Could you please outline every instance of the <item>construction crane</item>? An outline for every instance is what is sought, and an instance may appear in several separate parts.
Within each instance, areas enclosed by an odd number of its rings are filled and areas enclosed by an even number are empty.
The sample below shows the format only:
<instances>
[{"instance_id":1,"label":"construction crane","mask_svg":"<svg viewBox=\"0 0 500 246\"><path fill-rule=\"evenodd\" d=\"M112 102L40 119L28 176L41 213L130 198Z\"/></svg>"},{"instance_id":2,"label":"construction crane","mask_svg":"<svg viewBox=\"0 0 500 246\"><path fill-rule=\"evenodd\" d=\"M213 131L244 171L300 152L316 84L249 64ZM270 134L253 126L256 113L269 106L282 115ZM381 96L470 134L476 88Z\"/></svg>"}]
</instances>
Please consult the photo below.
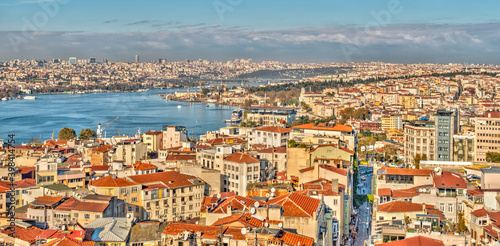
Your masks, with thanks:
<instances>
[{"instance_id":1,"label":"construction crane","mask_svg":"<svg viewBox=\"0 0 500 246\"><path fill-rule=\"evenodd\" d=\"M96 133L98 139L102 138L102 134L105 129L112 123L117 119L119 118L118 116L116 117L104 126L101 129L101 123L98 124L97 132Z\"/></svg>"}]
</instances>

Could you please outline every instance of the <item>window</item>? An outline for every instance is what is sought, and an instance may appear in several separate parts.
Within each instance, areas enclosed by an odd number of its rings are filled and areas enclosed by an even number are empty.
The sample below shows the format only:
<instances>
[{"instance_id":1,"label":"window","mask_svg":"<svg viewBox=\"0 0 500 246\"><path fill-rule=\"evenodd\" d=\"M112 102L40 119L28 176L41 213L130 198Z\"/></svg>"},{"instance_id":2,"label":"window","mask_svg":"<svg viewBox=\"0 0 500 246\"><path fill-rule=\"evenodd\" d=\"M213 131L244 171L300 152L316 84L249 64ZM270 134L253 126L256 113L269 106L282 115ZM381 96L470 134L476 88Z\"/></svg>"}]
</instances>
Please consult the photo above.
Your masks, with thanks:
<instances>
[{"instance_id":1,"label":"window","mask_svg":"<svg viewBox=\"0 0 500 246\"><path fill-rule=\"evenodd\" d=\"M95 219L99 219L100 217L100 215L95 215Z\"/></svg>"},{"instance_id":2,"label":"window","mask_svg":"<svg viewBox=\"0 0 500 246\"><path fill-rule=\"evenodd\" d=\"M137 202L137 198L135 197L134 197L130 200L133 202Z\"/></svg>"},{"instance_id":3,"label":"window","mask_svg":"<svg viewBox=\"0 0 500 246\"><path fill-rule=\"evenodd\" d=\"M338 204L338 200L334 199L336 200L333 200L333 205L337 205Z\"/></svg>"},{"instance_id":4,"label":"window","mask_svg":"<svg viewBox=\"0 0 500 246\"><path fill-rule=\"evenodd\" d=\"M451 203L449 204L448 205L448 213L453 213L453 204Z\"/></svg>"},{"instance_id":5,"label":"window","mask_svg":"<svg viewBox=\"0 0 500 246\"><path fill-rule=\"evenodd\" d=\"M78 218L78 213L74 213L74 217L77 218Z\"/></svg>"},{"instance_id":6,"label":"window","mask_svg":"<svg viewBox=\"0 0 500 246\"><path fill-rule=\"evenodd\" d=\"M440 211L444 212L445 208L445 204L443 203L442 202L439 206Z\"/></svg>"},{"instance_id":7,"label":"window","mask_svg":"<svg viewBox=\"0 0 500 246\"><path fill-rule=\"evenodd\" d=\"M132 191L133 193L137 192L137 187L132 187Z\"/></svg>"},{"instance_id":8,"label":"window","mask_svg":"<svg viewBox=\"0 0 500 246\"><path fill-rule=\"evenodd\" d=\"M90 217L90 214L84 214L84 218L87 219L91 218Z\"/></svg>"}]
</instances>

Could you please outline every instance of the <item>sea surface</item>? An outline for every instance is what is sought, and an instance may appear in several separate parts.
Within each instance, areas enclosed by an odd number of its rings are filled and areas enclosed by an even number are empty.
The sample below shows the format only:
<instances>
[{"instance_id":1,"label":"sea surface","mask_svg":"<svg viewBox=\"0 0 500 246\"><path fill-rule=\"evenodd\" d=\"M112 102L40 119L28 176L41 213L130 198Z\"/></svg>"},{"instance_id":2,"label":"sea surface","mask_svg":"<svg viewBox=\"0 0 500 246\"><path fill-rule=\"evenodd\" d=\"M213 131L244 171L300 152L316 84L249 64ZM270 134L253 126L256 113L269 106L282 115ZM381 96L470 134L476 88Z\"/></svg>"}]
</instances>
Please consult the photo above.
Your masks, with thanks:
<instances>
[{"instance_id":1,"label":"sea surface","mask_svg":"<svg viewBox=\"0 0 500 246\"><path fill-rule=\"evenodd\" d=\"M161 130L163 125L173 125L186 126L190 136L197 138L208 131L214 131L227 125L222 120L231 118L231 112L238 107L203 103L195 103L168 101L156 95L176 92L184 89L168 89L163 90L152 90L141 92L102 93L84 94L37 95L37 100L16 100L0 101L0 139L8 139L8 134L15 133L16 144L27 143L32 137L39 138L43 141L51 138L53 133L56 140L59 132L64 126L76 130L77 137L81 129L89 128L95 131L100 122L103 126L118 116L119 118L107 127L104 131L107 137L115 135L127 135L134 136L139 130L143 133L149 130Z\"/></svg>"}]
</instances>

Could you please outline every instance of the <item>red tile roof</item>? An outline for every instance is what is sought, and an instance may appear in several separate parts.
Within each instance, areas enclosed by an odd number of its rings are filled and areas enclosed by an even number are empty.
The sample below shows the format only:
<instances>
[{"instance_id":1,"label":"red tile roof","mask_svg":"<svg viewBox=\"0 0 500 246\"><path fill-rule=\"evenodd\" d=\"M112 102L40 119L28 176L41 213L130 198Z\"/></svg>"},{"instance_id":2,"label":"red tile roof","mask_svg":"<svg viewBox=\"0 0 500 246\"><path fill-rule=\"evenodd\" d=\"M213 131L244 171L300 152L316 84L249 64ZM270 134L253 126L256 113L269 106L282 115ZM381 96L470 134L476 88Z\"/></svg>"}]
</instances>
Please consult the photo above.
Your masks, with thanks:
<instances>
[{"instance_id":1,"label":"red tile roof","mask_svg":"<svg viewBox=\"0 0 500 246\"><path fill-rule=\"evenodd\" d=\"M280 231L273 239L273 241L281 242L285 245L290 245L307 246L311 246L315 245L314 243L314 239L312 238L284 231Z\"/></svg>"},{"instance_id":2,"label":"red tile roof","mask_svg":"<svg viewBox=\"0 0 500 246\"><path fill-rule=\"evenodd\" d=\"M315 213L322 202L320 200L296 193L297 192L293 192L285 195L274 198L269 200L266 204L275 204L283 206L283 216L290 217L313 217Z\"/></svg>"},{"instance_id":3,"label":"red tile roof","mask_svg":"<svg viewBox=\"0 0 500 246\"><path fill-rule=\"evenodd\" d=\"M51 241L45 244L42 245L47 246L82 246L84 242L73 239L67 237L63 237Z\"/></svg>"},{"instance_id":4,"label":"red tile roof","mask_svg":"<svg viewBox=\"0 0 500 246\"><path fill-rule=\"evenodd\" d=\"M229 161L239 163L253 163L260 162L259 159L256 158L248 154L243 153L239 152L236 152L224 158L224 161Z\"/></svg>"},{"instance_id":5,"label":"red tile roof","mask_svg":"<svg viewBox=\"0 0 500 246\"><path fill-rule=\"evenodd\" d=\"M194 180L197 179L202 183L203 181L199 180L196 176L186 174L175 171L168 171L166 172L161 172L149 174L137 175L127 177L135 182L142 184L145 184L157 182L161 182L165 185L171 188L195 185Z\"/></svg>"},{"instance_id":6,"label":"red tile roof","mask_svg":"<svg viewBox=\"0 0 500 246\"><path fill-rule=\"evenodd\" d=\"M467 190L467 194L474 197L475 196L484 196L484 190L478 189L474 189L476 190Z\"/></svg>"},{"instance_id":7,"label":"red tile roof","mask_svg":"<svg viewBox=\"0 0 500 246\"><path fill-rule=\"evenodd\" d=\"M92 149L93 153L94 152L104 153L108 151L108 149L114 147L111 145L104 145L102 146L101 146L97 148Z\"/></svg>"},{"instance_id":8,"label":"red tile roof","mask_svg":"<svg viewBox=\"0 0 500 246\"><path fill-rule=\"evenodd\" d=\"M227 213L228 207L231 207L231 210L242 210L245 208L247 209L255 204L255 202L259 202L260 206L261 205L263 204L261 202L250 198L237 195L236 196L228 197L219 203L211 212L214 213Z\"/></svg>"},{"instance_id":9,"label":"red tile roof","mask_svg":"<svg viewBox=\"0 0 500 246\"><path fill-rule=\"evenodd\" d=\"M392 195L391 190L390 188L380 188L382 189L378 189L378 195L381 196L390 196Z\"/></svg>"},{"instance_id":10,"label":"red tile roof","mask_svg":"<svg viewBox=\"0 0 500 246\"><path fill-rule=\"evenodd\" d=\"M380 244L376 244L376 246L444 246L444 245L443 241L422 236L417 236L413 237L407 238L403 240L396 241Z\"/></svg>"},{"instance_id":11,"label":"red tile roof","mask_svg":"<svg viewBox=\"0 0 500 246\"><path fill-rule=\"evenodd\" d=\"M299 129L319 130L328 131L335 131L348 132L352 132L352 128L349 126L339 124L335 124L332 128L332 126L328 126L324 123L320 123L315 126L315 123L307 123L309 124L298 125L300 126L295 126L292 128Z\"/></svg>"},{"instance_id":12,"label":"red tile roof","mask_svg":"<svg viewBox=\"0 0 500 246\"><path fill-rule=\"evenodd\" d=\"M389 175L398 175L417 176L430 176L433 171L434 170L424 169L415 169L397 168L386 168L386 174Z\"/></svg>"},{"instance_id":13,"label":"red tile roof","mask_svg":"<svg viewBox=\"0 0 500 246\"><path fill-rule=\"evenodd\" d=\"M185 161L196 160L196 155L168 155L166 159L168 161Z\"/></svg>"},{"instance_id":14,"label":"red tile roof","mask_svg":"<svg viewBox=\"0 0 500 246\"><path fill-rule=\"evenodd\" d=\"M339 174L345 176L347 175L347 171L343 169L337 168L337 167L325 164L320 164L319 167L326 170Z\"/></svg>"},{"instance_id":15,"label":"red tile roof","mask_svg":"<svg viewBox=\"0 0 500 246\"><path fill-rule=\"evenodd\" d=\"M424 211L423 205L422 204L406 202L404 201L392 201L387 203L379 205L378 207L378 211L381 212L393 213L400 212L413 212Z\"/></svg>"},{"instance_id":16,"label":"red tile roof","mask_svg":"<svg viewBox=\"0 0 500 246\"><path fill-rule=\"evenodd\" d=\"M463 189L467 189L467 186L463 178L458 174L452 172L444 171L443 170L442 175L438 175L434 173L433 181L436 188L442 187L453 188L457 189L458 188Z\"/></svg>"},{"instance_id":17,"label":"red tile roof","mask_svg":"<svg viewBox=\"0 0 500 246\"><path fill-rule=\"evenodd\" d=\"M114 178L110 175L109 175L102 178L95 180L92 181L92 186L105 187L122 187L126 186L137 185L138 183L133 182L120 178Z\"/></svg>"},{"instance_id":18,"label":"red tile roof","mask_svg":"<svg viewBox=\"0 0 500 246\"><path fill-rule=\"evenodd\" d=\"M36 181L33 179L27 178L14 182L15 189L16 188L27 188L36 186Z\"/></svg>"},{"instance_id":19,"label":"red tile roof","mask_svg":"<svg viewBox=\"0 0 500 246\"><path fill-rule=\"evenodd\" d=\"M235 214L231 216L220 218L215 222L211 225L214 226L227 225L233 227L249 227L247 226L254 227L264 227L265 220L264 218L260 218L253 216L250 213L246 212L247 213L243 213ZM239 225L234 225L235 221L239 223Z\"/></svg>"},{"instance_id":20,"label":"red tile roof","mask_svg":"<svg viewBox=\"0 0 500 246\"><path fill-rule=\"evenodd\" d=\"M302 173L314 170L316 168L313 166L305 168L299 170L300 173Z\"/></svg>"},{"instance_id":21,"label":"red tile roof","mask_svg":"<svg viewBox=\"0 0 500 246\"><path fill-rule=\"evenodd\" d=\"M275 148L269 148L265 149L257 150L258 153L264 153L262 154L269 153L286 153L286 148L284 147L277 147Z\"/></svg>"},{"instance_id":22,"label":"red tile roof","mask_svg":"<svg viewBox=\"0 0 500 246\"><path fill-rule=\"evenodd\" d=\"M36 237L43 232L43 230L33 226L26 228L18 226L15 226L15 232L14 237L21 240L26 242L33 243L36 241ZM6 230L0 229L0 233L1 232L8 235L11 231L10 230Z\"/></svg>"},{"instance_id":23,"label":"red tile roof","mask_svg":"<svg viewBox=\"0 0 500 246\"><path fill-rule=\"evenodd\" d=\"M92 166L91 169L91 171L107 171L109 170L111 166L105 165L95 165L97 166Z\"/></svg>"},{"instance_id":24,"label":"red tile roof","mask_svg":"<svg viewBox=\"0 0 500 246\"><path fill-rule=\"evenodd\" d=\"M483 206L483 208L476 210L472 212L471 211L471 215L473 215L478 218L483 217L484 217L488 214L486 210L484 208Z\"/></svg>"},{"instance_id":25,"label":"red tile roof","mask_svg":"<svg viewBox=\"0 0 500 246\"><path fill-rule=\"evenodd\" d=\"M263 127L255 130L257 131L261 131L277 133L286 133L292 131L292 128L284 128L273 126L269 126L267 127Z\"/></svg>"},{"instance_id":26,"label":"red tile roof","mask_svg":"<svg viewBox=\"0 0 500 246\"><path fill-rule=\"evenodd\" d=\"M74 210L79 211L102 212L106 211L105 210L109 205L109 203L93 202L82 202L78 200L75 198L70 198L58 206L55 210L56 211L70 211Z\"/></svg>"},{"instance_id":27,"label":"red tile roof","mask_svg":"<svg viewBox=\"0 0 500 246\"><path fill-rule=\"evenodd\" d=\"M148 163L146 163L138 162L134 164L134 170L146 170L157 169L158 167L152 164Z\"/></svg>"},{"instance_id":28,"label":"red tile roof","mask_svg":"<svg viewBox=\"0 0 500 246\"><path fill-rule=\"evenodd\" d=\"M59 202L64 199L64 197L60 197L44 196L39 196L41 197L37 197L32 203L36 205L53 205Z\"/></svg>"}]
</instances>

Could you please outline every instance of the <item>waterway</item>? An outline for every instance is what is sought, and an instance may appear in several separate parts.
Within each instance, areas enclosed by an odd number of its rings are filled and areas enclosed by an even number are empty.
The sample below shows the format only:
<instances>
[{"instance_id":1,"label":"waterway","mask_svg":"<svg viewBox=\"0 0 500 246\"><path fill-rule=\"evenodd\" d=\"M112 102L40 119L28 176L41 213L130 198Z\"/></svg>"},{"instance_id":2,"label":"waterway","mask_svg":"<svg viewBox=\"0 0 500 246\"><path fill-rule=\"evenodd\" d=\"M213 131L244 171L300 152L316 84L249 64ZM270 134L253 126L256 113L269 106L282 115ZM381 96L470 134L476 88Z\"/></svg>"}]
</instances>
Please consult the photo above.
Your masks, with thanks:
<instances>
[{"instance_id":1,"label":"waterway","mask_svg":"<svg viewBox=\"0 0 500 246\"><path fill-rule=\"evenodd\" d=\"M175 93L175 89L167 90L152 90L141 92L78 94L38 95L36 100L18 100L0 101L0 139L8 139L8 134L15 133L16 144L27 143L33 136L44 140L51 139L53 132L56 139L59 130L65 127L75 129L77 136L81 129L89 128L95 130L99 122L104 125L118 116L119 118L107 127L105 131L107 137L115 135L133 135L139 131L144 132L151 130L161 130L163 125L175 125L186 126L190 136L197 138L208 131L214 131L226 125L223 120L231 117L231 113L237 107L204 103L194 103L171 101L167 101L156 95L158 94Z\"/></svg>"}]
</instances>

